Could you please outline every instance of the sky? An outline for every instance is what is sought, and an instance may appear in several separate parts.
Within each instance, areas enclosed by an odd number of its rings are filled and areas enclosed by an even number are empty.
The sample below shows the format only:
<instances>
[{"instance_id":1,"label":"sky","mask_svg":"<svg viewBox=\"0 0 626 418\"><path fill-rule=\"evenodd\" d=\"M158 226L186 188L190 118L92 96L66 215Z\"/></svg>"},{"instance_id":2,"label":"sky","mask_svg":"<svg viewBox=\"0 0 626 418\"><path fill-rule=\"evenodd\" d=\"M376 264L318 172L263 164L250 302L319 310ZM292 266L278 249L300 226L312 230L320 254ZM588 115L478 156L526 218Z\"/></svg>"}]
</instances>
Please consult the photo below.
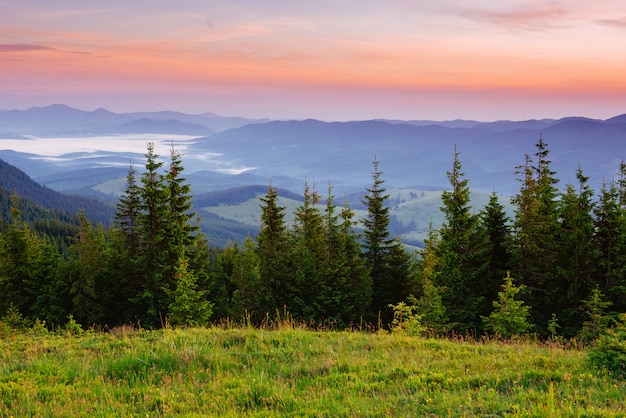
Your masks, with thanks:
<instances>
[{"instance_id":1,"label":"sky","mask_svg":"<svg viewBox=\"0 0 626 418\"><path fill-rule=\"evenodd\" d=\"M281 119L359 120L376 118L449 120L453 119L516 120L580 116L606 119L626 112L626 2L622 0L405 0L319 0L311 2L288 0L175 0L109 0L105 2L81 0L0 0L0 109L18 109L60 103L90 111L101 107L115 112L173 110L194 113L213 112L223 115Z\"/></svg>"}]
</instances>

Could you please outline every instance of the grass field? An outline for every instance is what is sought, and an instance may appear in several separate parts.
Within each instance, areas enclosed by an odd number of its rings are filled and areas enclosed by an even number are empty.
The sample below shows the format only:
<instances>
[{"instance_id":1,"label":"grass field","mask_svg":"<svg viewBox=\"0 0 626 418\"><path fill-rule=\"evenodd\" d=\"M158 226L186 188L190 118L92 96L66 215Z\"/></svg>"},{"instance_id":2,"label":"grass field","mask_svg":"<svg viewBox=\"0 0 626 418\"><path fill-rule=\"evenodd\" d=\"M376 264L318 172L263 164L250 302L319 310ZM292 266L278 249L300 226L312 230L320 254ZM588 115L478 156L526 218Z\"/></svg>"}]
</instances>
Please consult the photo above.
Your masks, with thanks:
<instances>
[{"instance_id":1,"label":"grass field","mask_svg":"<svg viewBox=\"0 0 626 418\"><path fill-rule=\"evenodd\" d=\"M538 416L542 417L597 416L624 416L626 409L626 382L613 379L587 365L585 351L527 342L472 342L426 339L386 333L318 332L286 327L282 329L221 328L148 331L123 329L108 333L87 332L80 335L43 334L37 335L11 334L0 340L0 416L307 416L334 417L349 416Z\"/></svg>"}]
</instances>

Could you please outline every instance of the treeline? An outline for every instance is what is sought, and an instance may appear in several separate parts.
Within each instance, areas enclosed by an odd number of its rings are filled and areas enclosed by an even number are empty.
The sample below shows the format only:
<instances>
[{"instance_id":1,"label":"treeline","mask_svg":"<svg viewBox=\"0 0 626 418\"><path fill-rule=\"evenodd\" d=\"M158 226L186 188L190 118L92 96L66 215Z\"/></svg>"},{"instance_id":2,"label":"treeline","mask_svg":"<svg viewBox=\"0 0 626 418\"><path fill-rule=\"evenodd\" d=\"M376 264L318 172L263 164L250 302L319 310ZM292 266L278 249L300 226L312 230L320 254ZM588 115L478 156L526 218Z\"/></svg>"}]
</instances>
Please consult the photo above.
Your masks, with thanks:
<instances>
[{"instance_id":1,"label":"treeline","mask_svg":"<svg viewBox=\"0 0 626 418\"><path fill-rule=\"evenodd\" d=\"M114 213L114 208L93 198L87 198L79 196L62 194L35 182L22 171L17 169L4 161L0 160L0 188L8 193L17 193L20 197L48 209L43 212L55 212L54 216L61 221L78 224L75 219L78 212L83 211L91 217L92 222L97 223L101 222L105 225L109 224ZM22 216L27 220L42 218L34 215L30 212L42 212L41 207L33 209L24 206ZM43 218L51 218L50 213L41 213ZM8 216L2 219L10 219ZM4 210L6 205L2 204Z\"/></svg>"},{"instance_id":2,"label":"treeline","mask_svg":"<svg viewBox=\"0 0 626 418\"><path fill-rule=\"evenodd\" d=\"M551 170L548 146L540 137L534 155L527 155L517 171L521 191L513 198L514 214L509 219L495 191L484 209L471 208L469 180L464 177L459 153L455 152L452 168L447 174L451 189L442 193L443 225L431 229L423 250L412 252L390 234L390 213L379 161L373 161L372 183L362 200L368 215L359 222L348 204L337 205L330 185L324 198L307 183L292 226L285 223L285 208L278 204L278 191L271 185L260 201L262 228L257 236L216 249L209 248L206 238L199 230L180 154L172 148L169 164L165 166L149 143L144 171L139 176L131 165L112 227L94 226L84 214L79 214L79 228L67 247L60 251L53 238L34 231L32 225L22 219L16 198L12 210L12 221L0 240L0 313L18 312L28 320L42 319L50 326L59 326L72 318L84 326L132 323L147 327L202 325L229 319L259 325L282 315L316 326L331 328L361 327L386 328L404 314L419 322L423 330L436 334L459 333L478 336L488 332L506 335L530 331L544 337L557 335L591 339L610 324L611 315L626 311L626 164L620 164L618 178L605 183L596 198L581 168L576 172L576 182L558 190L556 173Z\"/></svg>"}]
</instances>

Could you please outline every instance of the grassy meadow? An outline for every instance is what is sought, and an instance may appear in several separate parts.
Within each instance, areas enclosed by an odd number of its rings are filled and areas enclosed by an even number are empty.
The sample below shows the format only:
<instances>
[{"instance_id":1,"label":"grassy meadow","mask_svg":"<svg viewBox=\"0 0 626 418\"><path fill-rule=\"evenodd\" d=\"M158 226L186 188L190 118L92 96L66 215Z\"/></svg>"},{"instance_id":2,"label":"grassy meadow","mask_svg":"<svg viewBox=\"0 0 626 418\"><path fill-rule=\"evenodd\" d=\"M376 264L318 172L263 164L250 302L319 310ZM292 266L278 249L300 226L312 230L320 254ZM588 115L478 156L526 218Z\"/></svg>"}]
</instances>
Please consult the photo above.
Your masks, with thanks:
<instances>
[{"instance_id":1,"label":"grassy meadow","mask_svg":"<svg viewBox=\"0 0 626 418\"><path fill-rule=\"evenodd\" d=\"M307 416L333 417L350 416L539 416L543 417L576 416L624 416L626 409L626 382L614 379L588 365L585 350L526 341L504 343L496 341L472 342L410 337L402 334L345 332L316 332L295 327L264 329L218 327L151 331L122 328L109 332L10 334L0 339L0 416L12 417L29 416Z\"/></svg>"}]
</instances>

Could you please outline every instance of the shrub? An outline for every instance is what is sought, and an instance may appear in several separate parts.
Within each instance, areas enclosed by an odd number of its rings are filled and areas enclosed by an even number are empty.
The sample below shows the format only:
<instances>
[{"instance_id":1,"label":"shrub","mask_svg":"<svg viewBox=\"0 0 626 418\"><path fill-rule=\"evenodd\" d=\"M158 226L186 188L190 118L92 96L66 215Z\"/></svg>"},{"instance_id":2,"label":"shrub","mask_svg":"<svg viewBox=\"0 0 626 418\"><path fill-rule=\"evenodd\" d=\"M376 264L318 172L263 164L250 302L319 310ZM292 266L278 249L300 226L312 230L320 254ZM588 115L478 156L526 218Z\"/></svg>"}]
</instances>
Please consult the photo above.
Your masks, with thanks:
<instances>
[{"instance_id":1,"label":"shrub","mask_svg":"<svg viewBox=\"0 0 626 418\"><path fill-rule=\"evenodd\" d=\"M420 335L424 329L421 323L421 315L417 313L418 310L417 301L413 295L409 295L408 300L409 303L401 302L395 305L391 304L387 305L393 310L392 331L409 335L414 336Z\"/></svg>"},{"instance_id":2,"label":"shrub","mask_svg":"<svg viewBox=\"0 0 626 418\"><path fill-rule=\"evenodd\" d=\"M615 328L606 330L596 341L596 346L589 350L588 359L591 365L598 368L607 370L615 377L622 378L626 378L626 314L623 314L620 320Z\"/></svg>"},{"instance_id":3,"label":"shrub","mask_svg":"<svg viewBox=\"0 0 626 418\"><path fill-rule=\"evenodd\" d=\"M515 335L521 334L529 330L531 327L527 320L529 313L530 306L525 306L523 301L515 299L516 295L525 288L523 285L515 286L508 271L506 276L503 280L502 291L498 293L498 301L493 301L493 305L494 309L488 317L483 317L483 321L487 329L505 338L509 338Z\"/></svg>"},{"instance_id":4,"label":"shrub","mask_svg":"<svg viewBox=\"0 0 626 418\"><path fill-rule=\"evenodd\" d=\"M13 329L19 331L25 331L29 329L32 323L26 318L24 318L17 308L12 304L11 304L4 316L1 320L4 324Z\"/></svg>"},{"instance_id":5,"label":"shrub","mask_svg":"<svg viewBox=\"0 0 626 418\"><path fill-rule=\"evenodd\" d=\"M77 335L75 336L80 335L84 333L82 326L78 323L76 321L71 314L67 317L68 321L63 328L64 333L68 335L68 336Z\"/></svg>"}]
</instances>

